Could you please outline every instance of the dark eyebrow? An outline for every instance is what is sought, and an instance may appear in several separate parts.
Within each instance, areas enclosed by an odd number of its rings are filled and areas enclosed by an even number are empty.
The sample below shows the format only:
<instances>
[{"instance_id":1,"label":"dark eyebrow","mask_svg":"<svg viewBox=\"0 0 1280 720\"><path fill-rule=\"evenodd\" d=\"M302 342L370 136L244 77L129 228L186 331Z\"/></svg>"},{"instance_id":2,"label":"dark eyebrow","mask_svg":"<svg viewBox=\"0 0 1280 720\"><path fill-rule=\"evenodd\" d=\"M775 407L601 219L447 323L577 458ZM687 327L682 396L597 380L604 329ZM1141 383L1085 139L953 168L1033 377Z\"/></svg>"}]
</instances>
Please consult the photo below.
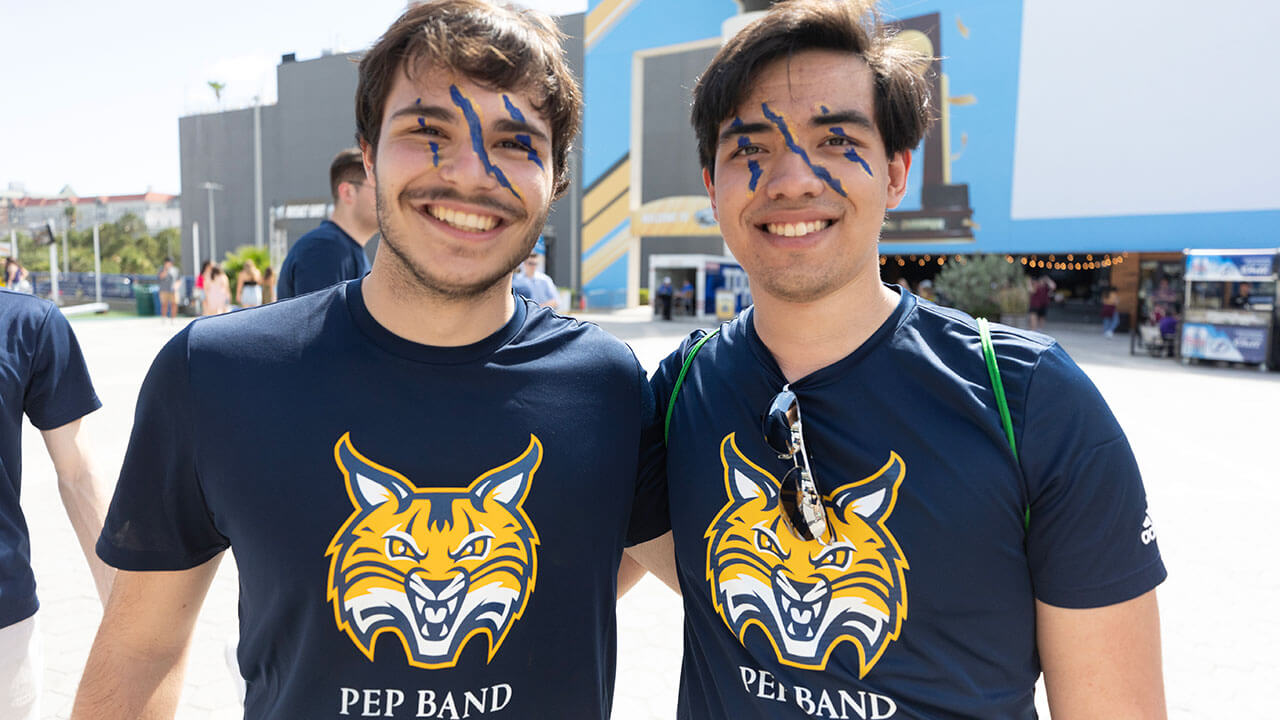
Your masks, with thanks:
<instances>
[{"instance_id":1,"label":"dark eyebrow","mask_svg":"<svg viewBox=\"0 0 1280 720\"><path fill-rule=\"evenodd\" d=\"M845 110L843 111L814 115L811 119L811 124L815 126L844 125L853 125L869 130L874 130L875 126L870 118L859 110Z\"/></svg>"},{"instance_id":2,"label":"dark eyebrow","mask_svg":"<svg viewBox=\"0 0 1280 720\"><path fill-rule=\"evenodd\" d=\"M501 133L519 133L526 134L550 144L550 140L546 134L534 126L526 122L516 120L509 118L499 118L493 122L493 131Z\"/></svg>"},{"instance_id":3,"label":"dark eyebrow","mask_svg":"<svg viewBox=\"0 0 1280 720\"><path fill-rule=\"evenodd\" d=\"M772 125L762 122L746 123L734 122L719 135L718 144L722 144L736 136L768 132L774 129Z\"/></svg>"},{"instance_id":4,"label":"dark eyebrow","mask_svg":"<svg viewBox=\"0 0 1280 720\"><path fill-rule=\"evenodd\" d=\"M455 121L458 117L456 112L441 106L429 106L415 103L415 104L403 107L393 112L390 119L394 119L404 116L423 118L444 122Z\"/></svg>"}]
</instances>

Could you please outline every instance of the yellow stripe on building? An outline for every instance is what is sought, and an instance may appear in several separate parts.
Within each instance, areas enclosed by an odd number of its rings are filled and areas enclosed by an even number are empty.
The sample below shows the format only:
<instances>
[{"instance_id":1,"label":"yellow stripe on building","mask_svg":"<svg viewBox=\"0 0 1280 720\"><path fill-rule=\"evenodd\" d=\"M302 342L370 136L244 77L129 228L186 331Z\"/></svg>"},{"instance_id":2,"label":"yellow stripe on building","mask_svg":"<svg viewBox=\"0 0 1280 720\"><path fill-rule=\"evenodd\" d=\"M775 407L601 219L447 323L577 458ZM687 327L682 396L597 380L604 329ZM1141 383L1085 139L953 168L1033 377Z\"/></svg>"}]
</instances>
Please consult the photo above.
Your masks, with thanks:
<instances>
[{"instance_id":1,"label":"yellow stripe on building","mask_svg":"<svg viewBox=\"0 0 1280 720\"><path fill-rule=\"evenodd\" d=\"M630 232L623 231L616 236L603 246L589 258L584 261L582 267L582 284L586 285L615 262L626 254L632 243Z\"/></svg>"},{"instance_id":2,"label":"yellow stripe on building","mask_svg":"<svg viewBox=\"0 0 1280 720\"><path fill-rule=\"evenodd\" d=\"M589 48L609 31L614 24L634 6L639 0L603 0L596 8L588 13L584 25L585 46Z\"/></svg>"},{"instance_id":3,"label":"yellow stripe on building","mask_svg":"<svg viewBox=\"0 0 1280 720\"><path fill-rule=\"evenodd\" d=\"M583 199L582 216L588 222L599 212L609 205L616 197L628 189L630 177L630 160L628 157L606 177L586 192Z\"/></svg>"},{"instance_id":4,"label":"yellow stripe on building","mask_svg":"<svg viewBox=\"0 0 1280 720\"><path fill-rule=\"evenodd\" d=\"M623 194L593 220L583 227L582 234L582 250L584 254L591 251L593 247L611 232L630 217L630 205L629 194Z\"/></svg>"}]
</instances>

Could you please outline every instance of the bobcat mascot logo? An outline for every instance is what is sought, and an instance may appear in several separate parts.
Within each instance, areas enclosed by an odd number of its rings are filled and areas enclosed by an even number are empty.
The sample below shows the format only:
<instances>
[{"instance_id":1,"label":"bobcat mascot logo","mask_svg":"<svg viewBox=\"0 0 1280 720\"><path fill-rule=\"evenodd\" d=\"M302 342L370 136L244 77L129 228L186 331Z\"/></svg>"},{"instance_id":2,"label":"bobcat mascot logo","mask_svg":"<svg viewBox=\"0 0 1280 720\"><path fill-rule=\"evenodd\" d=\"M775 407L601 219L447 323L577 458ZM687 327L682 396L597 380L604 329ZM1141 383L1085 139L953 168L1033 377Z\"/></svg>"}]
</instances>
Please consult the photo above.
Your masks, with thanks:
<instances>
[{"instance_id":1,"label":"bobcat mascot logo","mask_svg":"<svg viewBox=\"0 0 1280 720\"><path fill-rule=\"evenodd\" d=\"M868 673L900 631L908 610L904 575L908 565L885 522L893 510L905 472L904 462L895 452L875 475L843 486L823 498L828 511L829 543L800 541L785 525L779 501L779 483L771 474L743 457L730 433L721 443L720 454L725 472L724 481L729 501L708 527L707 575L717 612L742 643L749 627L755 625L767 635L781 663L803 669L824 670L835 647L845 641L857 647L861 678Z\"/></svg>"},{"instance_id":2,"label":"bobcat mascot logo","mask_svg":"<svg viewBox=\"0 0 1280 720\"><path fill-rule=\"evenodd\" d=\"M522 507L543 454L541 442L533 435L527 449L514 461L484 473L466 488L421 489L395 471L372 462L357 452L347 433L335 444L335 460L346 478L347 490L355 511L334 536L325 553L331 557L327 598L333 602L336 624L371 661L377 636L386 632L401 640L409 665L425 668L453 668L465 644L479 635L488 635L491 661L513 624L522 614L536 581L538 534Z\"/></svg>"}]
</instances>

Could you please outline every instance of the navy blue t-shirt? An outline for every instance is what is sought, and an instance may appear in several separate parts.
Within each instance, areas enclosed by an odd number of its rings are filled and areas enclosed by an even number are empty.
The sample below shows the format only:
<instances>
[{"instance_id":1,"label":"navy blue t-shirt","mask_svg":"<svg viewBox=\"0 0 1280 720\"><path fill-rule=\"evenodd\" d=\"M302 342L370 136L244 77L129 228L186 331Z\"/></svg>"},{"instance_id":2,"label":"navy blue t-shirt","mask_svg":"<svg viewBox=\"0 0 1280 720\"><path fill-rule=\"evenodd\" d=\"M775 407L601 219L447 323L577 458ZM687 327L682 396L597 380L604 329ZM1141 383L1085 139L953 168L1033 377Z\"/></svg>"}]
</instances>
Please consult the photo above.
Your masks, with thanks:
<instances>
[{"instance_id":1,"label":"navy blue t-shirt","mask_svg":"<svg viewBox=\"0 0 1280 720\"><path fill-rule=\"evenodd\" d=\"M300 237L290 249L281 267L276 292L278 299L286 299L328 287L346 280L359 279L369 272L370 265L362 247L338 225L330 220L325 220L316 228Z\"/></svg>"},{"instance_id":2,"label":"navy blue t-shirt","mask_svg":"<svg viewBox=\"0 0 1280 720\"><path fill-rule=\"evenodd\" d=\"M79 346L67 320L53 303L26 294L0 290L0 627L11 625L33 615L38 607L34 578L30 565L30 546L28 530L20 505L22 461L21 450L22 417L24 412L35 427L43 431L55 429L80 418L102 406L95 393Z\"/></svg>"},{"instance_id":3,"label":"navy blue t-shirt","mask_svg":"<svg viewBox=\"0 0 1280 720\"><path fill-rule=\"evenodd\" d=\"M1119 425L1090 381L1050 337L996 325L992 331L1019 451L1016 460L1003 431L974 319L905 294L885 324L852 354L791 384L799 400L805 443L832 532L827 544L800 541L781 520L779 485L793 461L780 459L763 438L760 417L787 381L754 329L751 309L728 324L696 354L675 401L669 429L667 470L673 535L686 616L679 717L700 720L723 718L1035 718L1034 687L1040 671L1035 638L1035 599L1060 607L1083 608L1120 603L1150 590L1165 578L1136 462ZM656 400L664 411L683 360L699 331L663 363L654 380Z\"/></svg>"},{"instance_id":4,"label":"navy blue t-shirt","mask_svg":"<svg viewBox=\"0 0 1280 720\"><path fill-rule=\"evenodd\" d=\"M659 535L667 523L657 416L646 375L628 348L596 326L567 319L517 299L515 315L496 333L473 345L446 348L418 345L390 333L373 319L362 300L360 280L296 299L194 322L160 352L142 388L133 435L97 552L108 564L127 570L177 570L193 567L233 547L240 578L240 668L247 681L246 718L395 717L529 717L604 718L610 711L614 672L616 574L623 546Z\"/></svg>"}]
</instances>

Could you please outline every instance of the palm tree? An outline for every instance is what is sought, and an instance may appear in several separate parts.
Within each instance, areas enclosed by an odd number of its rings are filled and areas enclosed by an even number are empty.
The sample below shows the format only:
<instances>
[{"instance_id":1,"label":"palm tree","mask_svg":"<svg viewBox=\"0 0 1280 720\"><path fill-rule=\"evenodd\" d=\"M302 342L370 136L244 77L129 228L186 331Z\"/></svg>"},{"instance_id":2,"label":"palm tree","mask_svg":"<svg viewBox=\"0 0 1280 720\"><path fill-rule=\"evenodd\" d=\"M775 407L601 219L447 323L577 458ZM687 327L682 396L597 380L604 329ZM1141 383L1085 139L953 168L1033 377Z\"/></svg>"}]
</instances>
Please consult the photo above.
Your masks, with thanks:
<instances>
[{"instance_id":1,"label":"palm tree","mask_svg":"<svg viewBox=\"0 0 1280 720\"><path fill-rule=\"evenodd\" d=\"M226 85L225 83L214 81L208 81L208 84L214 92L216 100L220 105L221 101L221 94Z\"/></svg>"}]
</instances>

